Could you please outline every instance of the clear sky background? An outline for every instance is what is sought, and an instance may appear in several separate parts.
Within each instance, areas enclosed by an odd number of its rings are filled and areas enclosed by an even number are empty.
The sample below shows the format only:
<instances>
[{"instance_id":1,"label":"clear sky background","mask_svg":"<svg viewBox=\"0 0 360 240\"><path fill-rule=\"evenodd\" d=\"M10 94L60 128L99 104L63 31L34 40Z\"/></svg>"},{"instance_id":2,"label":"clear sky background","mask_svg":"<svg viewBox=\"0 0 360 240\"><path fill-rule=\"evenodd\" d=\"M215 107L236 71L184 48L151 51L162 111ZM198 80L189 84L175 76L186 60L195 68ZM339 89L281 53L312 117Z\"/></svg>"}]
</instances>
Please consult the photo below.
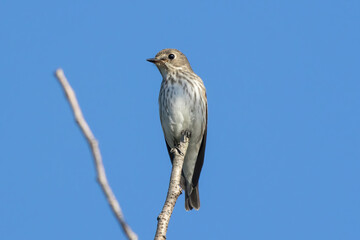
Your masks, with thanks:
<instances>
[{"instance_id":1,"label":"clear sky background","mask_svg":"<svg viewBox=\"0 0 360 240\"><path fill-rule=\"evenodd\" d=\"M208 137L205 161L200 180L201 210L197 211L184 211L184 195L180 196L169 225L168 239L243 239L250 240L277 239L360 239L360 1L103 1L16 1L2 0L0 4L0 107L0 240L41 239L125 239L95 179L95 171L89 149L75 122L62 90L53 75L56 68L62 67L76 92L86 118L99 141L109 181L123 208L126 219L141 239L150 239L154 236L157 218L165 199L171 168L158 115L158 98L161 76L155 66L145 61L164 48L177 48L186 54L194 70L203 80L207 88L209 107Z\"/></svg>"}]
</instances>

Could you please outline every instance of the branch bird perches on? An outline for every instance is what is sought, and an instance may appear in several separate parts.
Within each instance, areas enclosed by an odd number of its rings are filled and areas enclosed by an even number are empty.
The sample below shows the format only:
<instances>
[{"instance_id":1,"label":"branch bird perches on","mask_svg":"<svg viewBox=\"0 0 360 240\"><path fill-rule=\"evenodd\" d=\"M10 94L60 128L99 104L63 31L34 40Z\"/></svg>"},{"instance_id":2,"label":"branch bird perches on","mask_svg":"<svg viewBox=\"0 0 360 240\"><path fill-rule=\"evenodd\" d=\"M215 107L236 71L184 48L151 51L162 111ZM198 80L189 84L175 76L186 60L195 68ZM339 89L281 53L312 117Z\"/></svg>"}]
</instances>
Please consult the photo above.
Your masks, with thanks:
<instances>
[{"instance_id":1,"label":"branch bird perches on","mask_svg":"<svg viewBox=\"0 0 360 240\"><path fill-rule=\"evenodd\" d=\"M177 200L182 192L182 190L180 186L181 176L184 160L187 150L189 142L188 136L185 132L182 137L180 144L175 148L171 149L172 154L174 154L172 170L170 180L169 187L165 203L162 210L157 219L158 220L157 229L155 237L155 240L166 240L166 234L169 222Z\"/></svg>"}]
</instances>

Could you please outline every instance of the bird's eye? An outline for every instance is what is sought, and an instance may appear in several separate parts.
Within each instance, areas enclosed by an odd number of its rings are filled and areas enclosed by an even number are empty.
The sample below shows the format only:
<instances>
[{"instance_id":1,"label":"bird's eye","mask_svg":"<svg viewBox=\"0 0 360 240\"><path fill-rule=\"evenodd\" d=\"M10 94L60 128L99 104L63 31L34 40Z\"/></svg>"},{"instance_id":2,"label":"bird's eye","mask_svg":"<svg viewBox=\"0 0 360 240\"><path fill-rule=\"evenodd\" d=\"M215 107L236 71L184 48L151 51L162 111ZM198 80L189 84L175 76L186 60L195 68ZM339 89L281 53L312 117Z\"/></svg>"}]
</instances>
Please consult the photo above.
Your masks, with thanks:
<instances>
[{"instance_id":1,"label":"bird's eye","mask_svg":"<svg viewBox=\"0 0 360 240\"><path fill-rule=\"evenodd\" d=\"M175 58L175 55L173 54L169 54L168 58L172 60L173 59Z\"/></svg>"}]
</instances>

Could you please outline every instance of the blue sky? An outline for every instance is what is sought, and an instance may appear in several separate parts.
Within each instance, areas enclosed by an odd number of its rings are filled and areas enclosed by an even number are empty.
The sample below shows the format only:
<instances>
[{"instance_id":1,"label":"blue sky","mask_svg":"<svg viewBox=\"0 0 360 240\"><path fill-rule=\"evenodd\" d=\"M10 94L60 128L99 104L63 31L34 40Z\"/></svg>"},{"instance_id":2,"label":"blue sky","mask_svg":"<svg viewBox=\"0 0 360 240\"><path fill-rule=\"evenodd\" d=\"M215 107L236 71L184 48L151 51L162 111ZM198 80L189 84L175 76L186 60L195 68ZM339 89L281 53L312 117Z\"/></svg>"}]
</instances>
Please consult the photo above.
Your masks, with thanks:
<instances>
[{"instance_id":1,"label":"blue sky","mask_svg":"<svg viewBox=\"0 0 360 240\"><path fill-rule=\"evenodd\" d=\"M125 239L95 180L95 172L88 146L76 125L60 86L53 76L54 69L62 67L76 92L86 118L99 141L109 181L123 208L127 220L142 240L154 237L157 216L160 212L165 198L171 169L159 120L157 100L162 77L156 68L145 60L164 48L177 48L186 54L194 70L203 80L207 88L209 107L208 137L205 161L200 181L201 210L189 212L184 211L184 196L180 196L169 226L168 239L360 239L360 71L360 1L96 1L4 1L0 2L0 72L1 80L0 143L2 150L0 161L0 238L9 240L26 239Z\"/></svg>"}]
</instances>

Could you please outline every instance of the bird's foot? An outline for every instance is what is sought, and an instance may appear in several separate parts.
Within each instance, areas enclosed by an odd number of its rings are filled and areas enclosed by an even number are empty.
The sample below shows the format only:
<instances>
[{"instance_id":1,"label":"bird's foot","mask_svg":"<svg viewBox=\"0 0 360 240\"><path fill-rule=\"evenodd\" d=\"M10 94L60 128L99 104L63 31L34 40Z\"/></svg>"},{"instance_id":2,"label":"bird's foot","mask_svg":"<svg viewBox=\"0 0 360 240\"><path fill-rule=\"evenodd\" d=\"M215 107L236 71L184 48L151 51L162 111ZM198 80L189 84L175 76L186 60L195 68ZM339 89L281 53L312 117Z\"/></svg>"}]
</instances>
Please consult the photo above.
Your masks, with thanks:
<instances>
[{"instance_id":1,"label":"bird's foot","mask_svg":"<svg viewBox=\"0 0 360 240\"><path fill-rule=\"evenodd\" d=\"M180 149L180 144L178 144L178 145L171 149L170 151L173 155L175 152L176 151L177 151L179 155L180 154L182 156L184 156L184 154Z\"/></svg>"},{"instance_id":2,"label":"bird's foot","mask_svg":"<svg viewBox=\"0 0 360 240\"><path fill-rule=\"evenodd\" d=\"M176 150L181 156L182 156L186 155L181 151L180 147L180 143L176 142L178 141L173 141L175 142L175 145L172 149L171 147L170 153L174 154ZM182 141L186 142L189 141L189 140L191 136L191 131L187 130L183 130L182 132L181 130L181 135L182 135L184 139Z\"/></svg>"},{"instance_id":3,"label":"bird's foot","mask_svg":"<svg viewBox=\"0 0 360 240\"><path fill-rule=\"evenodd\" d=\"M187 138L191 138L191 131L188 130L184 130L181 132L182 136L186 136Z\"/></svg>"}]
</instances>

